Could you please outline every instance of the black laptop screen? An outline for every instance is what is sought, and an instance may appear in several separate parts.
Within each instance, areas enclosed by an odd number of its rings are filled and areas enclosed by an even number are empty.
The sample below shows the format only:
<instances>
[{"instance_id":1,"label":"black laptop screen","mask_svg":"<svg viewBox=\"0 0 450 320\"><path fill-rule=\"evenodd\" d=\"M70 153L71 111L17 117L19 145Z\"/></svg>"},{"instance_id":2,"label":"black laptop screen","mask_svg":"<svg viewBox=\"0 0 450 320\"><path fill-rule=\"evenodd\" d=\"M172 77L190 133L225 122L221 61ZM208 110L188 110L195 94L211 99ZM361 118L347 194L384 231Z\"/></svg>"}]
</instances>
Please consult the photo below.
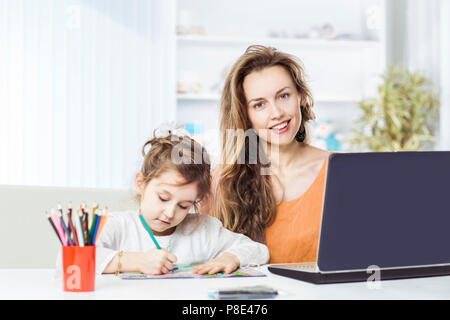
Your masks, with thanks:
<instances>
[{"instance_id":1,"label":"black laptop screen","mask_svg":"<svg viewBox=\"0 0 450 320\"><path fill-rule=\"evenodd\" d=\"M384 268L445 264L450 263L450 152L397 152L395 153L352 153L331 155L328 166L325 197L319 246L318 264L321 271L363 270L373 265Z\"/></svg>"}]
</instances>

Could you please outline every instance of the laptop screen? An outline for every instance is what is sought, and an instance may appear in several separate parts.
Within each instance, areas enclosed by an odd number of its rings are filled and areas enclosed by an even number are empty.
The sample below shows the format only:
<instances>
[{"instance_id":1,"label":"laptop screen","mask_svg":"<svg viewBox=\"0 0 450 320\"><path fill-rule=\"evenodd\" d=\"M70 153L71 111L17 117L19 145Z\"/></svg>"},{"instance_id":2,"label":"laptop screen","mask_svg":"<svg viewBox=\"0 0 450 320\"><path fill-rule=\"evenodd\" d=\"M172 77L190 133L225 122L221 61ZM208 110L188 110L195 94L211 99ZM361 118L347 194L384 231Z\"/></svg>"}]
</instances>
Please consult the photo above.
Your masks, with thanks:
<instances>
[{"instance_id":1,"label":"laptop screen","mask_svg":"<svg viewBox=\"0 0 450 320\"><path fill-rule=\"evenodd\" d=\"M321 271L367 270L369 266L375 265L381 268L388 268L433 265L450 263L450 152L395 152L393 153L360 153L332 154L329 159L318 255L318 266Z\"/></svg>"}]
</instances>

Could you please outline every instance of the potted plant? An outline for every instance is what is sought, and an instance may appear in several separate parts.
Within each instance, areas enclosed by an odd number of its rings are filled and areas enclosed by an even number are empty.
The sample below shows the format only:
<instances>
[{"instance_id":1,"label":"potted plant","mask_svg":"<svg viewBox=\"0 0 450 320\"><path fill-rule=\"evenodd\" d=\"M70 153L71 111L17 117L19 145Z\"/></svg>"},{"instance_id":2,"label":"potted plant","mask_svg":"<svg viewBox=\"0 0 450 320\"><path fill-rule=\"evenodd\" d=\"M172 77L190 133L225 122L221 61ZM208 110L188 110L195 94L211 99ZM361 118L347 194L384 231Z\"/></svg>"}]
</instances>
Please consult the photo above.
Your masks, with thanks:
<instances>
[{"instance_id":1,"label":"potted plant","mask_svg":"<svg viewBox=\"0 0 450 320\"><path fill-rule=\"evenodd\" d=\"M362 113L357 122L357 128L352 129L353 136L350 141L351 145L357 150L380 152L393 151L414 151L424 147L424 143L434 141L433 124L438 119L439 100L438 96L433 89L432 84L425 76L418 72L413 72L397 67L389 67L382 77L383 81L378 88L378 97L360 101L359 108Z\"/></svg>"}]
</instances>

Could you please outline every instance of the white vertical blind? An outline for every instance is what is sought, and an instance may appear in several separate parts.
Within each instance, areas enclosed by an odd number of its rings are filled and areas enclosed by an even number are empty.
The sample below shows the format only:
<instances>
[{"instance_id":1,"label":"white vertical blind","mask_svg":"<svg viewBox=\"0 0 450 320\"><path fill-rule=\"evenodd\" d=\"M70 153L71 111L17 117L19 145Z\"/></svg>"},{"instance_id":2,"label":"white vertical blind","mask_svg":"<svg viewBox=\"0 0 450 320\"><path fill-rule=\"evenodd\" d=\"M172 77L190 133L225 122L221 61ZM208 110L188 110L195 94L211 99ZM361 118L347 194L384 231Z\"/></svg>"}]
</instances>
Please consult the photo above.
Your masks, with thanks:
<instances>
[{"instance_id":1,"label":"white vertical blind","mask_svg":"<svg viewBox=\"0 0 450 320\"><path fill-rule=\"evenodd\" d=\"M176 114L175 79L175 0L0 0L0 184L13 184L100 187L129 187L141 160L140 148L160 122L175 120Z\"/></svg>"},{"instance_id":2,"label":"white vertical blind","mask_svg":"<svg viewBox=\"0 0 450 320\"><path fill-rule=\"evenodd\" d=\"M440 51L441 57L441 63L440 67L441 73L441 103L440 126L440 149L445 150L450 150L450 19L449 21L450 13L450 1L446 0L441 0L440 20L441 26L441 38L440 36L441 47Z\"/></svg>"},{"instance_id":3,"label":"white vertical blind","mask_svg":"<svg viewBox=\"0 0 450 320\"><path fill-rule=\"evenodd\" d=\"M435 144L435 149L440 150L450 150L450 131L449 127L450 119L450 88L449 84L450 64L450 25L448 21L448 17L450 13L450 6L448 0L407 0L406 4L408 8L407 21L407 36L406 55L408 67L412 70L418 70L424 72L432 81L437 92L439 92L441 100L440 113L440 121L436 125L438 132L437 140Z\"/></svg>"},{"instance_id":4,"label":"white vertical blind","mask_svg":"<svg viewBox=\"0 0 450 320\"><path fill-rule=\"evenodd\" d=\"M439 85L440 79L440 49L441 41L440 34L441 30L440 17L440 6L441 0L407 0L408 9L407 26L407 52L408 66L414 70L420 70L426 73L429 78L437 85Z\"/></svg>"}]
</instances>

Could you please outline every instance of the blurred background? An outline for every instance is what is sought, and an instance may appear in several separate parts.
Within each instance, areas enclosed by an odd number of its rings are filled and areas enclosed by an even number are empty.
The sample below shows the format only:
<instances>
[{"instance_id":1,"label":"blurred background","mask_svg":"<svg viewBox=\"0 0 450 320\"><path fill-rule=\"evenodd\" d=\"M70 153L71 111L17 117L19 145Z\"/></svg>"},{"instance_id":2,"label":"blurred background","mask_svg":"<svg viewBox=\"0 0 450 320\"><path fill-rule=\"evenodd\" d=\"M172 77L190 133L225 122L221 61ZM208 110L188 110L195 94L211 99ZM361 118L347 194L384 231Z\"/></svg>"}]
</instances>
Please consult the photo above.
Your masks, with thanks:
<instances>
[{"instance_id":1,"label":"blurred background","mask_svg":"<svg viewBox=\"0 0 450 320\"><path fill-rule=\"evenodd\" d=\"M269 45L298 57L304 66L308 83L315 98L316 121L311 124L312 144L322 148L341 152L360 151L450 150L450 0L160 0L0 0L0 184L105 188L130 188L141 161L141 147L160 123L170 121L178 121L206 146L215 161L218 155L218 106L224 77L234 61L252 44Z\"/></svg>"}]
</instances>

